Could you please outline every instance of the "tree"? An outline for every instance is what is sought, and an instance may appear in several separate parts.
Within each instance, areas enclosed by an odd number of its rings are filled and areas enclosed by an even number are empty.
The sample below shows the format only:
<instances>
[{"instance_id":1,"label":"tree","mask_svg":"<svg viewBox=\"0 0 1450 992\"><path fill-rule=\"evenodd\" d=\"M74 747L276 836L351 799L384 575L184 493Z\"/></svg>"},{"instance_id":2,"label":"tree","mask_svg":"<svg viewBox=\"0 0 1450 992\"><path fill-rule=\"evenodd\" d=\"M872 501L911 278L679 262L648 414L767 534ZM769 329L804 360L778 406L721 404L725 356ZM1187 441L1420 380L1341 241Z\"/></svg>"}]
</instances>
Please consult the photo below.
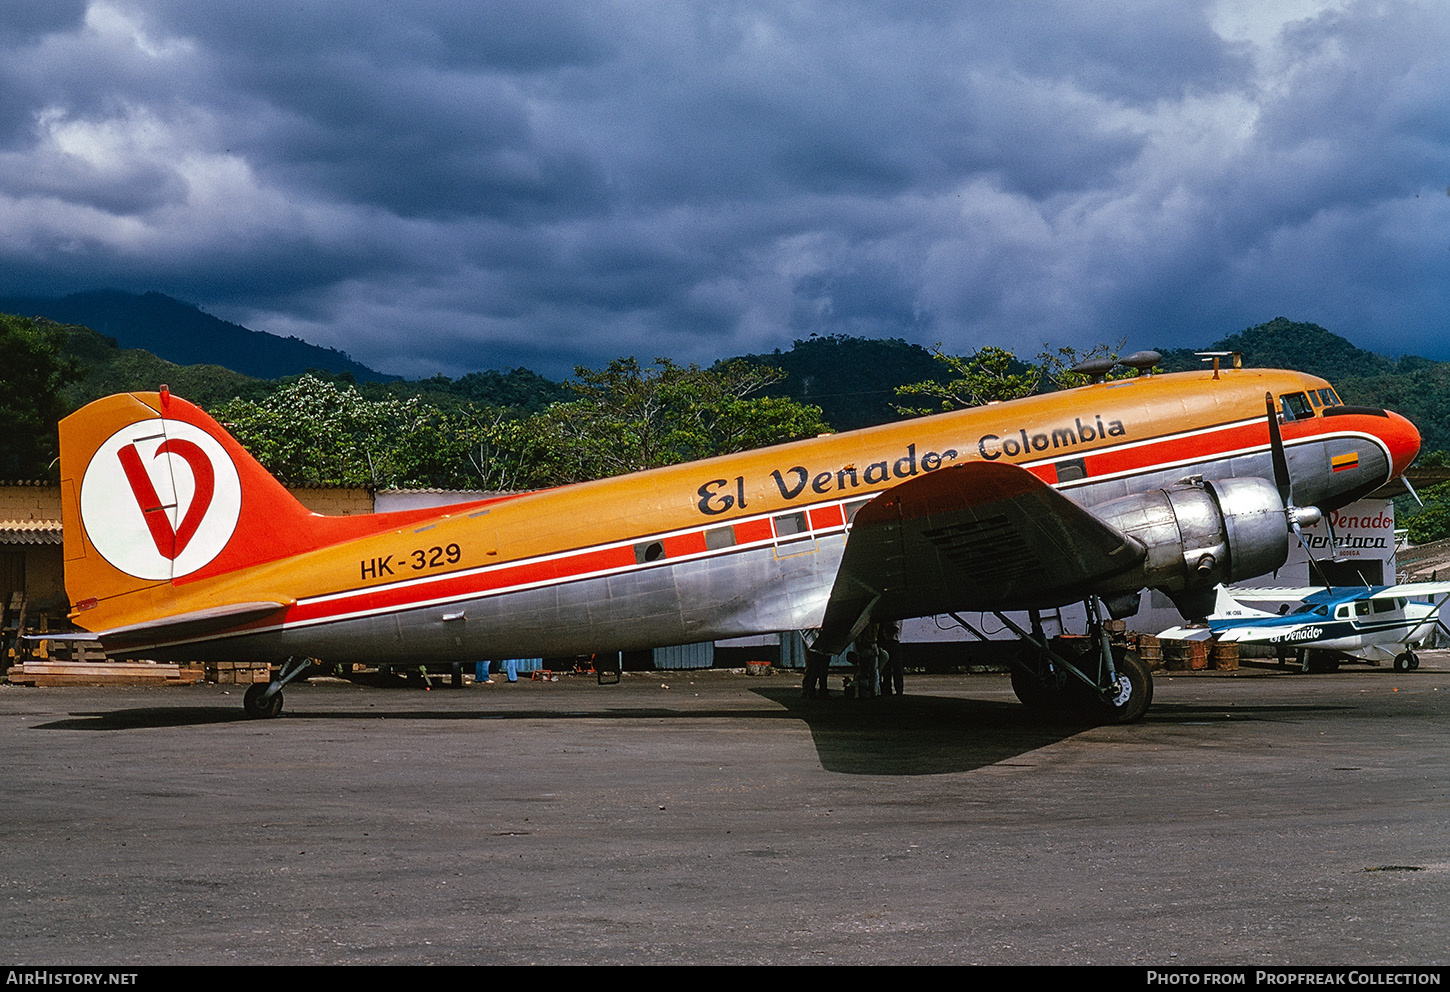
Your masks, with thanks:
<instances>
[{"instance_id":1,"label":"tree","mask_svg":"<svg viewBox=\"0 0 1450 992\"><path fill-rule=\"evenodd\" d=\"M1428 487L1419 495L1424 505L1417 505L1407 496L1396 498L1396 517L1406 528L1406 535L1413 544L1421 544L1450 537L1450 482L1442 482ZM1436 455L1444 456L1442 452L1431 452L1426 455L1421 455L1416 464L1426 468L1442 462Z\"/></svg>"},{"instance_id":2,"label":"tree","mask_svg":"<svg viewBox=\"0 0 1450 992\"><path fill-rule=\"evenodd\" d=\"M67 411L61 393L64 385L80 377L79 364L65 354L65 329L50 320L0 314L0 353L6 357L0 365L0 422L5 425L6 441L0 448L0 478L15 480L54 477L53 463L60 453L56 424Z\"/></svg>"},{"instance_id":3,"label":"tree","mask_svg":"<svg viewBox=\"0 0 1450 992\"><path fill-rule=\"evenodd\" d=\"M823 417L837 430L849 430L898 421L896 387L939 377L941 365L926 348L898 339L871 339L842 335L813 335L794 341L790 350L742 357L755 363L781 369L787 377L762 389L760 395L786 397L821 408Z\"/></svg>"},{"instance_id":4,"label":"tree","mask_svg":"<svg viewBox=\"0 0 1450 992\"><path fill-rule=\"evenodd\" d=\"M814 436L829 430L818 409L781 397L749 396L783 376L779 370L736 359L705 369L660 358L648 367L631 358L620 358L599 370L578 367L570 387L578 398L521 420L497 421L486 431L487 471L533 486L553 485L599 478Z\"/></svg>"},{"instance_id":5,"label":"tree","mask_svg":"<svg viewBox=\"0 0 1450 992\"><path fill-rule=\"evenodd\" d=\"M933 355L946 371L943 378L904 385L897 389L898 397L930 401L928 405L899 404L898 411L910 415L924 415L1024 397L1049 387L1059 389L1072 388L1090 382L1090 376L1071 370L1080 362L1101 356L1116 360L1123 345L1120 341L1116 349L1101 344L1082 354L1072 347L1061 347L1054 351L1045 346L1035 363L1030 364L1018 359L1012 350L989 345L966 357L946 354L939 343L933 349ZM1108 378L1120 378L1132 373L1122 370L1109 373Z\"/></svg>"},{"instance_id":6,"label":"tree","mask_svg":"<svg viewBox=\"0 0 1450 992\"><path fill-rule=\"evenodd\" d=\"M283 480L297 484L366 486L376 488L430 484L430 480L419 478L420 452L437 449L438 414L415 399L366 400L354 387L304 375L261 401L232 400L217 407L214 414L267 469Z\"/></svg>"}]
</instances>

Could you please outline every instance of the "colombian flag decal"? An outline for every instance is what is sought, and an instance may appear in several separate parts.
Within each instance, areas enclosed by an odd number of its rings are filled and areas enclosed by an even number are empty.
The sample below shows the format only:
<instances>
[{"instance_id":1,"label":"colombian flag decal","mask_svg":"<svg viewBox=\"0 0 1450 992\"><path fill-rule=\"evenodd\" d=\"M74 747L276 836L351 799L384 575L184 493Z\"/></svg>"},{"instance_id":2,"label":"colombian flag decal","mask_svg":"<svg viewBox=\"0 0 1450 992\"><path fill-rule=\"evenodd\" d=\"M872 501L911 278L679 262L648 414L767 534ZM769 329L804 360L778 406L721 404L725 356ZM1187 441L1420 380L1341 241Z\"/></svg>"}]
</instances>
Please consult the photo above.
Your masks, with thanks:
<instances>
[{"instance_id":1,"label":"colombian flag decal","mask_svg":"<svg viewBox=\"0 0 1450 992\"><path fill-rule=\"evenodd\" d=\"M1331 456L1331 467L1333 472L1337 472L1357 468L1360 460L1357 452L1352 452L1346 454Z\"/></svg>"}]
</instances>

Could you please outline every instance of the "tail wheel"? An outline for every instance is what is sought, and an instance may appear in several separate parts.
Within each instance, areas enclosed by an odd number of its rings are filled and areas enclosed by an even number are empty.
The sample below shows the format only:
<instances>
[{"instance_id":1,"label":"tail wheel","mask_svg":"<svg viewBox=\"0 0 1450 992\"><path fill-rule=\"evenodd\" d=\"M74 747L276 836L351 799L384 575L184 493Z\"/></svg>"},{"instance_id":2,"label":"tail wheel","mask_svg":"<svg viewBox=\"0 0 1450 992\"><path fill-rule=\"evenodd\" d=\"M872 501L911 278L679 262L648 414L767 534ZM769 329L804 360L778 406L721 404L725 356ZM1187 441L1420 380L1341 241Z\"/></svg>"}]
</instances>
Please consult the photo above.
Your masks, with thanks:
<instances>
[{"instance_id":1,"label":"tail wheel","mask_svg":"<svg viewBox=\"0 0 1450 992\"><path fill-rule=\"evenodd\" d=\"M253 718L266 719L276 717L281 711L283 703L283 696L280 690L268 697L263 698L269 685L265 683L254 683L246 691L243 702L246 714Z\"/></svg>"}]
</instances>

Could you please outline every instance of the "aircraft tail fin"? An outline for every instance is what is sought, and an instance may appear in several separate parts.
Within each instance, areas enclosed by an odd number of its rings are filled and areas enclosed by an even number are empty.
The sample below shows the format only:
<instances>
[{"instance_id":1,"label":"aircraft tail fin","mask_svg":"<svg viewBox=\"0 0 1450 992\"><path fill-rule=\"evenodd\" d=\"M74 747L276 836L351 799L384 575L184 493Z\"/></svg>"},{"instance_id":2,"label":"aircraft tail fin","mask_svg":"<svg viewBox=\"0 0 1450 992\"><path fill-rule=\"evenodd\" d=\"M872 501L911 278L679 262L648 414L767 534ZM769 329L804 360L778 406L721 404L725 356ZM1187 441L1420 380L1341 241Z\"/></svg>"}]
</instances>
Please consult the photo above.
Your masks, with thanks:
<instances>
[{"instance_id":1,"label":"aircraft tail fin","mask_svg":"<svg viewBox=\"0 0 1450 992\"><path fill-rule=\"evenodd\" d=\"M1216 598L1214 610L1212 615L1214 620L1251 617L1271 617L1277 614L1246 606L1233 596L1225 586L1220 584L1216 589Z\"/></svg>"},{"instance_id":2,"label":"aircraft tail fin","mask_svg":"<svg viewBox=\"0 0 1450 992\"><path fill-rule=\"evenodd\" d=\"M66 590L72 604L71 618L87 630L99 630L223 604L193 602L180 593L192 583L398 526L438 511L327 517L309 511L217 422L195 405L172 395L163 387L160 392L120 394L97 400L61 421L61 486Z\"/></svg>"}]
</instances>

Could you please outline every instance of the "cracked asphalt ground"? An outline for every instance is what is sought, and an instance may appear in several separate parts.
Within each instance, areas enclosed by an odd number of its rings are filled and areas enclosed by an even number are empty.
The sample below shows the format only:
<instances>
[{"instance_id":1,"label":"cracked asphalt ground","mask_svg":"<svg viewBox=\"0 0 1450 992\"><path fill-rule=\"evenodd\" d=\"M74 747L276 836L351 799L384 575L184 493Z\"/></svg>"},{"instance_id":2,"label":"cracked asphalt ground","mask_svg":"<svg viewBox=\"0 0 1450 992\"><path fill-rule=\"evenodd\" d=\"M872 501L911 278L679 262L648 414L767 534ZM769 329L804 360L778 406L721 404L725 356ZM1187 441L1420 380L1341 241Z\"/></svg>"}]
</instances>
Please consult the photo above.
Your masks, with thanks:
<instances>
[{"instance_id":1,"label":"cracked asphalt ground","mask_svg":"<svg viewBox=\"0 0 1450 992\"><path fill-rule=\"evenodd\" d=\"M797 677L722 672L626 674L621 685L599 687L591 677L437 690L365 688L330 679L289 688L278 720L246 720L235 688L0 688L0 851L0 960L8 964L444 963L1199 964L1443 964L1450 955L1449 657L1434 651L1413 674L1361 667L1326 676L1245 671L1240 677L1158 676L1154 708L1140 725L1098 728L1039 722L1015 701L1005 675L911 676L904 699L802 701Z\"/></svg>"}]
</instances>

